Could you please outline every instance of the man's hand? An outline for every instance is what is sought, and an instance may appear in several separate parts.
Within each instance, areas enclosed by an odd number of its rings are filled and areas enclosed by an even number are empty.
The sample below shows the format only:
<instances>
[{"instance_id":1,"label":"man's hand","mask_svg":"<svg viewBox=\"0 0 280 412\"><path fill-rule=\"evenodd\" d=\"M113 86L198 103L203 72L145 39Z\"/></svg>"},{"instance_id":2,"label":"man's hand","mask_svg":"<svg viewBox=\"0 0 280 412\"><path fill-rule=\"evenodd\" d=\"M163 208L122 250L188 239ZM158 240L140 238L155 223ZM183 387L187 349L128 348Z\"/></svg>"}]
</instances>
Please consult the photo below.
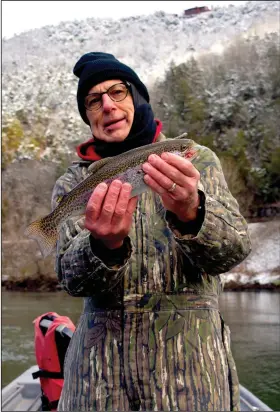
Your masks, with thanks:
<instances>
[{"instance_id":1,"label":"man's hand","mask_svg":"<svg viewBox=\"0 0 280 412\"><path fill-rule=\"evenodd\" d=\"M115 249L121 247L125 238L129 233L132 223L132 217L137 205L137 197L130 198L132 188L129 183L123 183L119 180L114 180L109 186L104 182L99 184L94 190L88 202L85 214L85 226L91 233L94 238L100 240L110 249Z\"/></svg>"},{"instance_id":2,"label":"man's hand","mask_svg":"<svg viewBox=\"0 0 280 412\"><path fill-rule=\"evenodd\" d=\"M163 153L160 157L154 154L149 156L148 160L149 161L143 164L143 169L146 174L144 178L145 183L161 196L165 208L175 214L179 220L186 222L191 221L196 219L199 204L198 185L200 174L190 161L177 155L169 153Z\"/></svg>"}]
</instances>

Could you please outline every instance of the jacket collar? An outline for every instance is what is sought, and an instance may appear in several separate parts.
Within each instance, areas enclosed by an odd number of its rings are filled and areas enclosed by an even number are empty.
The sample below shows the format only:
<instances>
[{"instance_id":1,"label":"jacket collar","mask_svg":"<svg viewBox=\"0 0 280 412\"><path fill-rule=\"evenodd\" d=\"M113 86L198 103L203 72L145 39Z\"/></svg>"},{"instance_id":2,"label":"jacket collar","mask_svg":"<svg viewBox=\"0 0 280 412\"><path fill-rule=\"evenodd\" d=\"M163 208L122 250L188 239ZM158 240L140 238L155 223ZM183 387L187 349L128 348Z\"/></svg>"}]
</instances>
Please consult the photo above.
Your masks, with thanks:
<instances>
[{"instance_id":1,"label":"jacket collar","mask_svg":"<svg viewBox=\"0 0 280 412\"><path fill-rule=\"evenodd\" d=\"M101 159L101 156L96 153L94 149L93 142L93 138L92 138L87 141L83 143L76 147L76 151L79 157L84 160L92 161L96 161ZM160 120L156 119L155 120L157 124L156 132L154 138L153 143L160 141L162 141L163 137L165 141L165 136L161 133L162 127L162 123Z\"/></svg>"}]
</instances>

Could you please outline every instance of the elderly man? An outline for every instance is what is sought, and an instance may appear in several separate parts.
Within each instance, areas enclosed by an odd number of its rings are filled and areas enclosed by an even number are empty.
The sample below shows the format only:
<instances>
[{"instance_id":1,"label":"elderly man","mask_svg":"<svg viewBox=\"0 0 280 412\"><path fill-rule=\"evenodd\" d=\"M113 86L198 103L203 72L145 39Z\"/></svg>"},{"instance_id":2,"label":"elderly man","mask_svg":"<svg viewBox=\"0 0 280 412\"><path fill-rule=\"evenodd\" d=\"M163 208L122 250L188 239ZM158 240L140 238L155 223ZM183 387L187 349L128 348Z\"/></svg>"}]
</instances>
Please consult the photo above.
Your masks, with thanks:
<instances>
[{"instance_id":1,"label":"elderly man","mask_svg":"<svg viewBox=\"0 0 280 412\"><path fill-rule=\"evenodd\" d=\"M251 252L246 221L241 215L236 201L228 190L218 158L211 150L204 147L211 161L200 174L190 160L168 153L151 155L143 166L145 181L151 190L131 199L131 185L115 179L109 186L103 182L94 189L86 208L85 218L69 218L61 227L57 251L56 267L60 282L70 295L84 297L84 309L66 356L64 385L58 409L62 411L157 410L208 411L239 410L239 383L230 348L229 331L219 312L218 299L221 289L219 274L227 271L242 261ZM161 121L154 119L147 89L134 71L110 54L95 52L83 55L75 65L74 72L79 78L77 97L79 111L84 122L90 126L92 137L76 149L81 161L72 165L56 183L52 199L53 209L58 203L59 199L85 178L89 164L103 158L116 155L137 147L164 140ZM197 151L202 148L196 144Z\"/></svg>"}]
</instances>

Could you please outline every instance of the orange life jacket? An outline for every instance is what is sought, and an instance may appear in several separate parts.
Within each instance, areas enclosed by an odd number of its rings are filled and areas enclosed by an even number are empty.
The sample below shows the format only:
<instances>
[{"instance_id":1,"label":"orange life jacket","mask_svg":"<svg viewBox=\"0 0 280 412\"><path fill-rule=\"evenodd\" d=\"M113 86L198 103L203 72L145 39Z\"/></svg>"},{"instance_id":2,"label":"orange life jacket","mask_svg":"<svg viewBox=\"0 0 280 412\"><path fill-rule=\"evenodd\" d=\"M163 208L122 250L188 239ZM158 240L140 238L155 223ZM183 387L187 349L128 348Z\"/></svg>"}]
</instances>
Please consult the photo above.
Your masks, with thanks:
<instances>
[{"instance_id":1,"label":"orange life jacket","mask_svg":"<svg viewBox=\"0 0 280 412\"><path fill-rule=\"evenodd\" d=\"M63 368L66 351L74 331L75 331L75 326L69 318L65 316L61 316L54 312L48 312L36 318L33 322L35 325L35 351L37 363L39 367L39 370L33 374L33 379L40 378L40 382L42 391L42 402L43 410L56 410L61 393L64 381L63 376Z\"/></svg>"}]
</instances>

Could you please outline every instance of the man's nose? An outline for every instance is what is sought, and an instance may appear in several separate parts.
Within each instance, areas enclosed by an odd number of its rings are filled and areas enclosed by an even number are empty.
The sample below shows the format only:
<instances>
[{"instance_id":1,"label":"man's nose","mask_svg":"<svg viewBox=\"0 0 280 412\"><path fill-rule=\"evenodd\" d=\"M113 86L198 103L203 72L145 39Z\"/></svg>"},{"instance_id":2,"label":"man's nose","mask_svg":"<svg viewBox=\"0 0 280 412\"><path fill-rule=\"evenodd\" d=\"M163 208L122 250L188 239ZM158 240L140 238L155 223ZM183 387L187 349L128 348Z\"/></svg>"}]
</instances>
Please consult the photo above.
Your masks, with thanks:
<instances>
[{"instance_id":1,"label":"man's nose","mask_svg":"<svg viewBox=\"0 0 280 412\"><path fill-rule=\"evenodd\" d=\"M102 105L103 111L107 111L107 112L112 110L112 109L116 107L115 102L111 100L111 98L107 95L109 94L103 94L102 97Z\"/></svg>"}]
</instances>

